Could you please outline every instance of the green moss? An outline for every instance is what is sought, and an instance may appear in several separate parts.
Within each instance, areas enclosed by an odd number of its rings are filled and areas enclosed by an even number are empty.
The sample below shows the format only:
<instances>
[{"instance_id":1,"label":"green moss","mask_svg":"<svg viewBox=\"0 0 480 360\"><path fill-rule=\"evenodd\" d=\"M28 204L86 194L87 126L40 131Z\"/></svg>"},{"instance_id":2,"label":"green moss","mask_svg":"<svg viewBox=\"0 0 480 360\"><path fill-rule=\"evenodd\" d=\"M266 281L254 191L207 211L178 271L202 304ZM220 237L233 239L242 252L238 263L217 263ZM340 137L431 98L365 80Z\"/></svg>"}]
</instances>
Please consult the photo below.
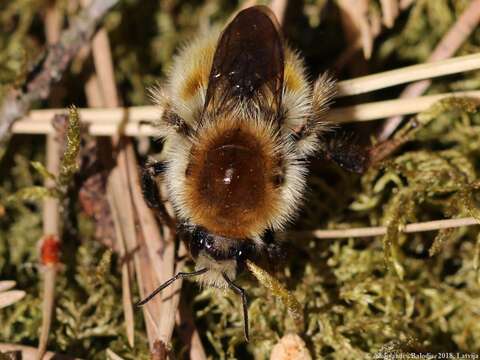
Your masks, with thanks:
<instances>
[{"instance_id":1,"label":"green moss","mask_svg":"<svg viewBox=\"0 0 480 360\"><path fill-rule=\"evenodd\" d=\"M313 160L305 209L295 224L295 230L387 225L389 230L384 237L364 239L318 240L296 233L284 234L287 255L275 274L302 304L305 320L300 333L314 357L321 359L364 359L375 353L392 355L413 351L472 352L480 349L478 310L480 306L480 239L477 226L430 233L403 234L402 229L406 223L467 216L479 217L480 117L475 103L466 99L446 99L416 117L398 135L408 140L390 159L361 176L352 176L320 160ZM75 203L78 183L74 182L80 142L78 118L72 113L67 150L54 194L72 205L64 208L68 221L65 229L61 269L58 281L56 313L48 348L90 359L104 358L108 348L126 359L148 359L149 355L141 312L135 312L136 347L131 350L126 339L122 310L119 258L93 240L94 224L79 211ZM43 166L44 143L17 137L0 162L0 208L6 213L0 216L0 279L16 279L18 288L27 290L28 296L16 305L0 310L0 341L36 345L41 317L41 277L38 266L37 244L42 235L41 210L37 202L23 201L53 194L41 187L43 179L51 176ZM178 46L200 30L227 19L237 4L224 1L179 1L145 2L125 0L106 19L114 59L116 80L125 104L147 104L146 88L164 75ZM187 305L193 305L195 321L210 358L247 358L268 359L273 346L285 333L299 331L284 304L251 276L245 275L238 280L250 297L251 343L244 344L241 305L237 294L209 289L200 290L186 281L182 295ZM417 0L390 30L386 30L376 42L369 68L372 72L425 61L443 35L470 3L466 0ZM44 41L41 19L45 1L8 1L0 5L0 25L9 31L0 33L0 98L6 88L20 84ZM300 6L290 1L285 28L289 42L304 52L313 72L332 64L344 48L339 36L340 26L335 2L308 0ZM434 80L429 92L479 89L480 71ZM84 105L81 65L77 59L63 81L63 103ZM479 51L480 30L476 29L457 54ZM175 335L174 350L180 353L186 349ZM382 99L386 94L379 92L372 95L372 99ZM64 1L59 5L65 14L70 11ZM371 3L378 10L379 6L379 1ZM398 90L388 90L394 97Z\"/></svg>"}]
</instances>

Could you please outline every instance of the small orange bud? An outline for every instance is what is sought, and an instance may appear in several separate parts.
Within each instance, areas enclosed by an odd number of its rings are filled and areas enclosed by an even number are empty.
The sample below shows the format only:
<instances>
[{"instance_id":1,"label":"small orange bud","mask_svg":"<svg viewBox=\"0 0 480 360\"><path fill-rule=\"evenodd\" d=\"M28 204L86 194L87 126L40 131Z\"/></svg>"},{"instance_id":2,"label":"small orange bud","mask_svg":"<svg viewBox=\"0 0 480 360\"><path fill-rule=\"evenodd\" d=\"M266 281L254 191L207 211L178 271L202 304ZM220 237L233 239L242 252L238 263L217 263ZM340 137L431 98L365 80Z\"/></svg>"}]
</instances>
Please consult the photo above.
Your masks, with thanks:
<instances>
[{"instance_id":1,"label":"small orange bud","mask_svg":"<svg viewBox=\"0 0 480 360\"><path fill-rule=\"evenodd\" d=\"M42 241L41 248L41 260L42 264L47 265L56 264L59 262L60 248L60 243L57 235L45 235Z\"/></svg>"}]
</instances>

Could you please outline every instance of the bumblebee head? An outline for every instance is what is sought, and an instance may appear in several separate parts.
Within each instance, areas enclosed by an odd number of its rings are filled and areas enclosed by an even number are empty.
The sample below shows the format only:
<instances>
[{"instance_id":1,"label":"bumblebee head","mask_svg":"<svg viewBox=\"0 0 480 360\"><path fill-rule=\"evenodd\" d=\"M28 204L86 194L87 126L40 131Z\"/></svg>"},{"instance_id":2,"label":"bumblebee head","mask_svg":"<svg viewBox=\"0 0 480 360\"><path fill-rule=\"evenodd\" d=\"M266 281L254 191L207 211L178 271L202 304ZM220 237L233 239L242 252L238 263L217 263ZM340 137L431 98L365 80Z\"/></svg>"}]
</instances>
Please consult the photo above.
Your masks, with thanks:
<instances>
[{"instance_id":1,"label":"bumblebee head","mask_svg":"<svg viewBox=\"0 0 480 360\"><path fill-rule=\"evenodd\" d=\"M235 239L211 233L201 226L195 225L183 224L178 227L178 233L180 237L185 243L193 260L195 261L197 270L204 268L208 270L197 279L204 285L211 285L220 288L224 288L229 285L225 280L225 275L230 279L235 279L237 275L243 271L245 267L245 261L255 255L255 244L250 239Z\"/></svg>"},{"instance_id":2,"label":"bumblebee head","mask_svg":"<svg viewBox=\"0 0 480 360\"><path fill-rule=\"evenodd\" d=\"M233 239L208 233L204 228L196 225L182 224L178 228L178 234L186 244L191 256L196 264L196 270L188 273L184 272L177 273L176 275L161 285L144 299L138 302L135 306L141 306L145 304L164 289L180 278L195 277L202 283L206 285L210 285L220 288L229 288L236 292L242 298L242 304L244 320L244 334L246 341L249 341L248 310L247 297L245 291L231 280L240 272L245 268L245 261L253 255L254 251L254 247L253 242L249 242L244 239Z\"/></svg>"}]
</instances>

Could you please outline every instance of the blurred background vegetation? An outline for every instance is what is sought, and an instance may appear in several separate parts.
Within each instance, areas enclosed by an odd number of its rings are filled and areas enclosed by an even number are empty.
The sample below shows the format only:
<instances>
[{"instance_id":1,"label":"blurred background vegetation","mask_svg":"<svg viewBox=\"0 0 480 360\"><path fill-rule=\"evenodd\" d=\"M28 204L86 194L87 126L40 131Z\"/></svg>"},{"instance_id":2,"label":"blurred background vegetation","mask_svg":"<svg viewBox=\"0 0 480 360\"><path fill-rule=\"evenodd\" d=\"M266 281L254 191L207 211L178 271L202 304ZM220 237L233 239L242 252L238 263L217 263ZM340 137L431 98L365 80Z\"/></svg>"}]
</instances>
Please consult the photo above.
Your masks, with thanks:
<instances>
[{"instance_id":1,"label":"blurred background vegetation","mask_svg":"<svg viewBox=\"0 0 480 360\"><path fill-rule=\"evenodd\" d=\"M304 307L306 327L300 334L313 358L338 359L363 359L376 352L480 352L480 285L479 266L480 242L477 227L404 235L399 230L402 224L448 217L479 216L477 191L480 166L480 117L473 104L460 101L444 101L419 116L423 125L397 153L380 168L372 169L361 177L348 174L321 159L312 160L312 173L305 208L291 230L389 225L386 237L338 240L319 240L297 233L284 233L287 256L275 275L292 290ZM77 202L78 188L74 185L69 193L63 233L62 269L57 282L57 303L48 349L86 359L104 359L108 348L125 359L150 359L141 312L135 312L136 347L130 349L124 331L118 255L95 238L95 223L84 214ZM350 43L342 19L341 1L304 0L288 2L283 28L289 43L303 54L313 79L326 70L343 79L423 62L469 4L471 0L417 0L399 14L391 28L383 27L374 40L371 57L366 61L360 48L344 65L338 60ZM150 104L146 88L162 81L178 48L201 30L224 23L241 4L235 1L217 0L122 0L104 20L111 44L116 80L122 103L126 106ZM31 161L45 162L45 141L42 136L14 136L0 164L0 280L16 280L18 288L26 291L28 296L14 305L0 310L0 342L37 346L41 321L41 274L37 244L42 235L41 202L7 201L8 197L23 188L42 184L42 177L30 165ZM238 298L232 293L219 294L211 289L200 290L194 283L184 282L181 301L193 309L194 319L209 358L269 359L272 348L284 334L294 331L294 326L283 305L250 277L246 276L239 280L250 296L251 342L246 344L243 339L242 318ZM22 84L28 70L45 47L44 18L48 0L2 0L0 9L0 102L8 89ZM56 89L61 106L87 107L83 86L92 61L76 59ZM480 88L479 71L435 79L427 92L433 93ZM479 52L480 31L477 27L455 55ZM378 100L399 96L402 86L355 98L355 102ZM58 0L56 4L66 21L79 10L74 1ZM376 129L374 125L349 127L367 142ZM187 357L187 349L178 336L173 335L173 352L180 358ZM368 1L369 19L381 18L381 1ZM140 157L161 151L158 142L152 141ZM48 101L36 104L38 108L48 107Z\"/></svg>"}]
</instances>

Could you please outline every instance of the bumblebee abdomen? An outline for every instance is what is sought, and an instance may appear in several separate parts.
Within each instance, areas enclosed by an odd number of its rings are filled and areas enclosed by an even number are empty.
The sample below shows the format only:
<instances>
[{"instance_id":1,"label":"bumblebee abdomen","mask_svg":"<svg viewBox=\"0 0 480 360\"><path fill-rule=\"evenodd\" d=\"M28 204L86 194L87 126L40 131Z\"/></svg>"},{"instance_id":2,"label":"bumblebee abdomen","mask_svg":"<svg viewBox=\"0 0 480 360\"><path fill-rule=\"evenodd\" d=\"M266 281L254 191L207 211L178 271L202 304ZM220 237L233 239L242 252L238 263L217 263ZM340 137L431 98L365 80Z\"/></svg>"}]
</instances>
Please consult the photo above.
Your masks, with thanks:
<instances>
[{"instance_id":1,"label":"bumblebee abdomen","mask_svg":"<svg viewBox=\"0 0 480 360\"><path fill-rule=\"evenodd\" d=\"M210 231L223 236L241 238L256 235L262 231L269 219L271 213L275 210L279 195L276 190L275 173L279 171L276 164L272 139L262 137L252 129L245 125L232 123L229 127L216 126L211 132L207 131L192 149L186 176L187 204L190 209L193 222L202 225Z\"/></svg>"},{"instance_id":2,"label":"bumblebee abdomen","mask_svg":"<svg viewBox=\"0 0 480 360\"><path fill-rule=\"evenodd\" d=\"M264 166L263 158L256 153L255 148L249 148L247 143L226 143L217 147L211 149L205 156L205 160L199 174L199 191L203 197L207 206L212 206L220 208L225 212L233 211L231 209L253 210L263 201L265 189Z\"/></svg>"}]
</instances>

